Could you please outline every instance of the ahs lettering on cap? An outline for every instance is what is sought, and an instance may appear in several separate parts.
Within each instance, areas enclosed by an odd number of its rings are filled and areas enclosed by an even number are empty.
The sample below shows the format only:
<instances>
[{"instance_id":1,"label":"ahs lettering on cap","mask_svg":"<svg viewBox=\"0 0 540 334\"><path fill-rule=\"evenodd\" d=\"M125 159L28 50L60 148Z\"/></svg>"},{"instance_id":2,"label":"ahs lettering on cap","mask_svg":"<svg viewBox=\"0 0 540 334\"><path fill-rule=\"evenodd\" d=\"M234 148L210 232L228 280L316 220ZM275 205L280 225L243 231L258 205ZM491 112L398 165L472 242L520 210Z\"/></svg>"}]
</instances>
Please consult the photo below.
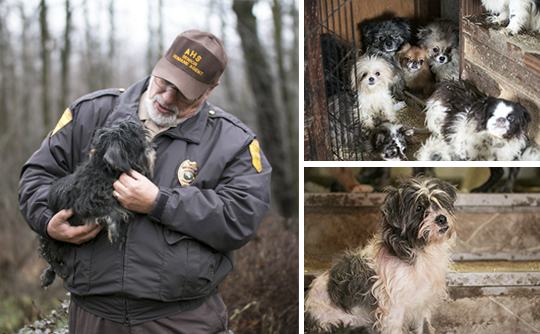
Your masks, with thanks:
<instances>
[{"instance_id":1,"label":"ahs lettering on cap","mask_svg":"<svg viewBox=\"0 0 540 334\"><path fill-rule=\"evenodd\" d=\"M205 72L203 72L197 68L198 64L202 59L202 56L198 55L198 53L188 48L184 53L181 58L176 54L173 55L173 58L180 62L196 73L200 76Z\"/></svg>"}]
</instances>

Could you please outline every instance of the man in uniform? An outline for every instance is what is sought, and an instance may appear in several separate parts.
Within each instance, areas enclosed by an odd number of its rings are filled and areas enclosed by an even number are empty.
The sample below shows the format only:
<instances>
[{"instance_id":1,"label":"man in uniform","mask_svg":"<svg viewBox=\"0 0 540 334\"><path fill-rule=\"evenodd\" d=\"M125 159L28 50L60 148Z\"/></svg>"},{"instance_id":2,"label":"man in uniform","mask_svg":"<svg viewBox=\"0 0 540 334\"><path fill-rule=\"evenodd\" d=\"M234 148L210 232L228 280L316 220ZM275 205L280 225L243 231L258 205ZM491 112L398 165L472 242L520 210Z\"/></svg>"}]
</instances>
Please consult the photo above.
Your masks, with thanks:
<instances>
[{"instance_id":1,"label":"man in uniform","mask_svg":"<svg viewBox=\"0 0 540 334\"><path fill-rule=\"evenodd\" d=\"M242 247L252 238L269 207L271 169L253 133L242 122L206 101L226 67L227 57L221 41L210 33L191 30L179 35L149 76L125 90L111 89L94 92L79 99L69 106L56 127L22 168L19 193L20 209L30 227L42 236L78 245L65 254L63 261L72 272L64 281L64 286L71 294L69 333L227 333L227 310L216 287L233 268L233 251ZM111 192L123 207L138 213L116 244L112 245L99 223L73 227L68 221L72 214L70 209L52 213L47 204L47 194L52 183L74 171L76 166L88 158L93 134L96 129L123 121L140 123L149 131L156 154L154 174L151 180L136 172L130 176L122 174Z\"/></svg>"}]
</instances>

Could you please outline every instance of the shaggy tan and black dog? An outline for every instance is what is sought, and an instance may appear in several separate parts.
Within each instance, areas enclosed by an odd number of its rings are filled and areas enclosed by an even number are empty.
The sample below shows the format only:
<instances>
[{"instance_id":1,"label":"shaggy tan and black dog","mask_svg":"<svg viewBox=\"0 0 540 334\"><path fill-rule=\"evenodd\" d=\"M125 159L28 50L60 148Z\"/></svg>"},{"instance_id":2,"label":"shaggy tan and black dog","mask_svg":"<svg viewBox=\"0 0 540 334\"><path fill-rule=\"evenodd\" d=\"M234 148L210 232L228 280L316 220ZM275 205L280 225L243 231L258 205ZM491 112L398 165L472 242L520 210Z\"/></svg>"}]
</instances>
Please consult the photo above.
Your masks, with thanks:
<instances>
[{"instance_id":1,"label":"shaggy tan and black dog","mask_svg":"<svg viewBox=\"0 0 540 334\"><path fill-rule=\"evenodd\" d=\"M431 314L447 293L446 276L452 262L450 258L451 247L455 239L454 203L456 199L455 187L438 179L423 177L403 179L397 188L388 188L386 197L381 207L381 224L379 233L373 238L367 247L349 251L335 263L331 269L316 278L312 283L305 299L305 313L306 325L309 333L385 333L399 334L407 332L422 333L425 325L430 327Z\"/></svg>"}]
</instances>

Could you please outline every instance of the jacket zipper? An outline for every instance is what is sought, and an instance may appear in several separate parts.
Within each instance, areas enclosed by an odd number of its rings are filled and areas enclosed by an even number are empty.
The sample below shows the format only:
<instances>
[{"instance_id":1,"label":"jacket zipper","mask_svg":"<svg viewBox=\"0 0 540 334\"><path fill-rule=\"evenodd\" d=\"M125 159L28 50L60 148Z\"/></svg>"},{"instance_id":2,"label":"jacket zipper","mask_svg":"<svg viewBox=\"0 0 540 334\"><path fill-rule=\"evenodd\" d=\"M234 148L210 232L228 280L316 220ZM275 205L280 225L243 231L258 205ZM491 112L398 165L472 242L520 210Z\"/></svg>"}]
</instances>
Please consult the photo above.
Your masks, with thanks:
<instances>
[{"instance_id":1,"label":"jacket zipper","mask_svg":"<svg viewBox=\"0 0 540 334\"><path fill-rule=\"evenodd\" d=\"M127 299L125 298L124 291L124 287L126 271L125 269L126 253L126 245L127 235L129 228L129 224L124 235L122 239L122 241L121 248L123 252L122 259L122 278L121 287L122 295L124 295L124 315L125 319L124 324L126 326L130 326L128 310Z\"/></svg>"}]
</instances>

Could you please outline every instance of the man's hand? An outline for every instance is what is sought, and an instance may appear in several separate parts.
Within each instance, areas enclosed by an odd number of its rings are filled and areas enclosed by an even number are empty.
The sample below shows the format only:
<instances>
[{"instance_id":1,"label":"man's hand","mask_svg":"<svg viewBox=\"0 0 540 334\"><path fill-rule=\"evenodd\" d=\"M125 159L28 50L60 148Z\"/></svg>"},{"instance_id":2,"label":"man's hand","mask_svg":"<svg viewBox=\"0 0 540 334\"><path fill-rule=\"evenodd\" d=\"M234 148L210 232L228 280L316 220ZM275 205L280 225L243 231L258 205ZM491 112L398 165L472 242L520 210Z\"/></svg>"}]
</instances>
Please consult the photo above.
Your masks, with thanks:
<instances>
[{"instance_id":1,"label":"man's hand","mask_svg":"<svg viewBox=\"0 0 540 334\"><path fill-rule=\"evenodd\" d=\"M61 210L51 218L47 226L47 232L50 237L56 240L78 245L88 241L96 237L97 234L101 231L102 227L96 223L88 224L90 225L72 226L69 224L68 220L74 213L70 210Z\"/></svg>"},{"instance_id":2,"label":"man's hand","mask_svg":"<svg viewBox=\"0 0 540 334\"><path fill-rule=\"evenodd\" d=\"M140 213L147 214L149 213L155 200L159 192L159 188L143 175L133 170L131 176L124 173L120 176L119 180L114 183L113 186L115 190L112 195L116 198L123 207L129 210Z\"/></svg>"}]
</instances>

